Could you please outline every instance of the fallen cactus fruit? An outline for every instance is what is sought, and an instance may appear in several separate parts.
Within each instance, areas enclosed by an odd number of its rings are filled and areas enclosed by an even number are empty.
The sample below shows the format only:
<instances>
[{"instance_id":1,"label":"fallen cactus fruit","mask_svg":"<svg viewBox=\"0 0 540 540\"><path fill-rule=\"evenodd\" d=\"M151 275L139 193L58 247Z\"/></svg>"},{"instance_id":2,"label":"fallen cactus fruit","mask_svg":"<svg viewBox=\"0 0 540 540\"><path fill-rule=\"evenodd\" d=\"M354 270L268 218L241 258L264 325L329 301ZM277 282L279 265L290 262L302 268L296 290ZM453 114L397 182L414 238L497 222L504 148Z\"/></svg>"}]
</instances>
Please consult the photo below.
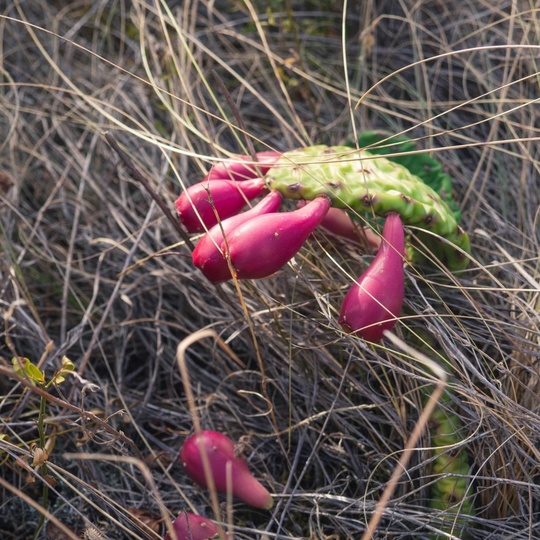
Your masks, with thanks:
<instances>
[{"instance_id":1,"label":"fallen cactus fruit","mask_svg":"<svg viewBox=\"0 0 540 540\"><path fill-rule=\"evenodd\" d=\"M212 180L201 182L190 187L179 196L175 203L176 209L180 220L189 233L202 231L215 225L219 219L223 220L238 213L248 202L261 194L265 189L264 179L254 179L241 182L237 182L230 180Z\"/></svg>"},{"instance_id":2,"label":"fallen cactus fruit","mask_svg":"<svg viewBox=\"0 0 540 540\"><path fill-rule=\"evenodd\" d=\"M319 224L330 207L330 201L328 197L322 196L311 201L302 208L285 213L266 214L253 218L234 230L227 239L230 258L238 279L256 279L270 276L285 265L300 249L309 236Z\"/></svg>"},{"instance_id":3,"label":"fallen cactus fruit","mask_svg":"<svg viewBox=\"0 0 540 540\"><path fill-rule=\"evenodd\" d=\"M215 523L209 519L193 513L185 512L180 512L172 524L177 538L177 540L207 540L218 537L219 533L219 529ZM165 534L164 540L172 540L172 538L169 534Z\"/></svg>"},{"instance_id":4,"label":"fallen cactus fruit","mask_svg":"<svg viewBox=\"0 0 540 540\"><path fill-rule=\"evenodd\" d=\"M216 163L205 177L204 181L221 179L239 181L261 177L265 175L277 159L281 156L281 152L269 151L256 152L257 163L254 163L250 157L246 155L239 155L229 159Z\"/></svg>"},{"instance_id":5,"label":"fallen cactus fruit","mask_svg":"<svg viewBox=\"0 0 540 540\"><path fill-rule=\"evenodd\" d=\"M404 274L403 263L405 252L404 231L400 216L396 214L390 214L386 219L383 230L381 246L375 258L367 269L353 285L346 295L340 312L339 323L346 332L356 333L369 342L378 342L383 336L383 331L393 327L401 311L404 294Z\"/></svg>"},{"instance_id":6,"label":"fallen cactus fruit","mask_svg":"<svg viewBox=\"0 0 540 540\"><path fill-rule=\"evenodd\" d=\"M223 434L215 431L206 430L193 435L186 440L182 448L180 457L187 473L193 481L204 487L208 487L208 483L206 473L210 474L216 490L221 493L231 492L235 496L251 506L264 509L269 509L274 505L271 495L253 475L244 461L235 457L234 444L230 438ZM208 457L209 471L205 471L203 453Z\"/></svg>"},{"instance_id":7,"label":"fallen cactus fruit","mask_svg":"<svg viewBox=\"0 0 540 540\"><path fill-rule=\"evenodd\" d=\"M224 234L226 238L237 228L241 225L257 216L273 212L277 212L282 201L282 196L277 192L271 192L264 197L259 203L250 210L228 218L212 227L208 233L202 237L192 253L192 259L195 266L199 268L207 279L214 283L216 283L231 279L231 274L224 250L220 247L224 244Z\"/></svg>"}]
</instances>

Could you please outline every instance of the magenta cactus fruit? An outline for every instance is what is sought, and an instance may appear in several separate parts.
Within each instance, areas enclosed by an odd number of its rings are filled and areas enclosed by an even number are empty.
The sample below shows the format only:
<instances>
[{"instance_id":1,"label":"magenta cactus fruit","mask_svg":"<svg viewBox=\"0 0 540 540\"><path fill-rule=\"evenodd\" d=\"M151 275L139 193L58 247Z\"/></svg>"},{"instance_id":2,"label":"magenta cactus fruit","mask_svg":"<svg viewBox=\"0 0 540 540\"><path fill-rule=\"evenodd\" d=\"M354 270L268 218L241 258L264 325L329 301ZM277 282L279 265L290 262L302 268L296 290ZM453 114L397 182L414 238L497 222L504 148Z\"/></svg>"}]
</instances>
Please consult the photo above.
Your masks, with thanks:
<instances>
[{"instance_id":1,"label":"magenta cactus fruit","mask_svg":"<svg viewBox=\"0 0 540 540\"><path fill-rule=\"evenodd\" d=\"M286 264L299 250L308 237L319 224L327 212L330 206L330 200L325 195L316 198L301 208L291 212L283 213L265 214L248 221L234 230L227 239L231 262L239 279L256 279L270 276Z\"/></svg>"},{"instance_id":2,"label":"magenta cactus fruit","mask_svg":"<svg viewBox=\"0 0 540 540\"><path fill-rule=\"evenodd\" d=\"M377 342L383 337L383 331L394 326L402 308L404 293L404 272L403 265L405 250L403 224L398 214L390 214L386 219L382 234L382 243L377 255L368 268L350 289L344 299L338 323L348 332L356 333L368 341Z\"/></svg>"},{"instance_id":3,"label":"magenta cactus fruit","mask_svg":"<svg viewBox=\"0 0 540 540\"><path fill-rule=\"evenodd\" d=\"M333 234L362 245L368 245L376 250L380 245L380 236L374 233L370 227L363 227L357 222L352 219L347 211L337 208L330 208L328 212L321 222L320 227L325 229Z\"/></svg>"},{"instance_id":4,"label":"magenta cactus fruit","mask_svg":"<svg viewBox=\"0 0 540 540\"><path fill-rule=\"evenodd\" d=\"M250 156L244 155L239 155L229 159L216 163L207 175L204 180L213 180L222 179L240 181L264 176L281 155L281 153L273 151L263 151L256 153L257 163L254 163Z\"/></svg>"},{"instance_id":5,"label":"magenta cactus fruit","mask_svg":"<svg viewBox=\"0 0 540 540\"><path fill-rule=\"evenodd\" d=\"M215 225L218 221L217 213L220 219L225 219L238 213L248 202L261 194L265 189L264 179L254 179L243 182L237 182L229 180L213 180L201 182L190 187L179 196L175 203L180 221L190 233L199 232Z\"/></svg>"},{"instance_id":6,"label":"magenta cactus fruit","mask_svg":"<svg viewBox=\"0 0 540 540\"><path fill-rule=\"evenodd\" d=\"M211 282L216 283L231 279L231 275L224 251L221 247L224 243L224 233L227 238L230 233L244 223L260 215L277 211L282 201L282 196L277 192L271 192L264 197L259 203L250 210L228 218L217 224L199 241L192 254L192 258L193 262Z\"/></svg>"},{"instance_id":7,"label":"magenta cactus fruit","mask_svg":"<svg viewBox=\"0 0 540 540\"><path fill-rule=\"evenodd\" d=\"M218 492L225 493L229 492L246 503L257 508L270 509L273 504L272 496L252 474L245 461L235 457L234 444L230 438L223 434L215 431L205 430L193 435L186 440L182 448L180 457L188 475L198 484L204 487L209 487L203 461L203 453L207 455L209 466L209 473ZM229 468L231 485L227 481Z\"/></svg>"},{"instance_id":8,"label":"magenta cactus fruit","mask_svg":"<svg viewBox=\"0 0 540 540\"><path fill-rule=\"evenodd\" d=\"M207 540L218 537L219 533L219 529L215 523L209 519L193 513L185 512L180 512L174 521L173 526L177 539L178 540ZM164 540L172 540L172 538L169 534L165 534Z\"/></svg>"}]
</instances>

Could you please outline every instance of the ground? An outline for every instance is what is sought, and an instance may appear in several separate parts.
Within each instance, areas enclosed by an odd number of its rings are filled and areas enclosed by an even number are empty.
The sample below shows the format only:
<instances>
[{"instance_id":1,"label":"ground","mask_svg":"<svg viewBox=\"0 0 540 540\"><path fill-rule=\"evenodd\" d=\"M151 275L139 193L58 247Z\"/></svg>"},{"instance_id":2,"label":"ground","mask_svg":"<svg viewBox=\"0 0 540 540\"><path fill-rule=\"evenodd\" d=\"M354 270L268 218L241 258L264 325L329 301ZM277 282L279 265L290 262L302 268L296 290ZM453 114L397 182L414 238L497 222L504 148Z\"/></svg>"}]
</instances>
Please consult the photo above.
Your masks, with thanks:
<instances>
[{"instance_id":1,"label":"ground","mask_svg":"<svg viewBox=\"0 0 540 540\"><path fill-rule=\"evenodd\" d=\"M0 102L0 306L3 316L0 344L0 530L4 539L44 538L162 539L168 523L181 511L197 512L231 526L237 539L360 539L379 508L383 512L373 538L420 538L530 539L539 536L540 508L540 373L538 360L540 316L539 12L534 2L409 2L238 1L108 0L70 2L21 0L1 3ZM430 264L407 264L405 302L394 336L374 345L344 333L336 322L343 296L374 256L342 240L318 233L285 268L269 279L212 285L193 265L188 244L104 137L108 132L171 212L176 198L220 160L235 154L350 142L369 129L407 136L438 160L453 182L453 195L472 245L469 267L456 275ZM220 496L216 507L207 491L189 480L178 458L181 445L197 424L230 435L255 476L275 495L273 510L258 510ZM441 501L445 477L452 485L464 478L466 493ZM458 457L462 468L439 471L438 463ZM427 422L424 414L436 399L438 407ZM445 421L450 422L451 432L438 439ZM408 458L403 475L397 461ZM415 432L411 453L403 453Z\"/></svg>"}]
</instances>

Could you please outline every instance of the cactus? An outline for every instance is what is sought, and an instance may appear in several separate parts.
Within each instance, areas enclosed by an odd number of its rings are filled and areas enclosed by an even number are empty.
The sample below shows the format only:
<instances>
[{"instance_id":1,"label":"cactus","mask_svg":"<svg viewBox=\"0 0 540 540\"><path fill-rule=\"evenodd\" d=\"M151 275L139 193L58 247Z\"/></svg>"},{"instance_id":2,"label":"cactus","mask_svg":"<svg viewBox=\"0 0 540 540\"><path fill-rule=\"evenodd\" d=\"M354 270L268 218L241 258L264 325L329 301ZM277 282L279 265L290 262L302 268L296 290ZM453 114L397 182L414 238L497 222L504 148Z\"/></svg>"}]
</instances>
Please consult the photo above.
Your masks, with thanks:
<instances>
[{"instance_id":1,"label":"cactus","mask_svg":"<svg viewBox=\"0 0 540 540\"><path fill-rule=\"evenodd\" d=\"M445 534L436 533L429 536L434 540L443 540L450 533L461 538L467 538L467 530L472 528L471 518L475 516L474 498L475 492L470 482L470 472L473 461L467 446L463 444L463 422L457 410L453 390L447 388L432 415L428 425L433 459L430 465L431 476L429 508L440 512L438 528ZM434 350L441 350L437 341L425 328L417 327L413 332L407 329L406 334L409 341L430 356ZM441 362L451 371L453 370L451 360L443 353L439 353Z\"/></svg>"},{"instance_id":2,"label":"cactus","mask_svg":"<svg viewBox=\"0 0 540 540\"><path fill-rule=\"evenodd\" d=\"M461 216L461 211L458 207L453 197L452 178L444 172L441 163L435 159L427 152L413 153L418 151L412 140L404 136L394 136L383 131L365 131L358 136L358 147L367 149L371 154L380 155L395 154L388 157L389 160L403 166L438 193L441 198L447 203L458 223ZM349 146L357 146L351 143L345 143Z\"/></svg>"},{"instance_id":3,"label":"cactus","mask_svg":"<svg viewBox=\"0 0 540 540\"><path fill-rule=\"evenodd\" d=\"M463 440L460 431L461 422L459 417L452 409L451 394L447 391L432 416L429 423L431 439L431 444L435 447L434 452L435 458L432 464L432 473L438 477L431 486L430 493L430 506L435 510L439 510L445 513L442 517L444 523L441 529L446 532L461 536L464 532L471 517L475 515L472 492L468 478L471 463L465 446L453 449L447 447L458 444ZM440 535L435 535L434 539L444 538Z\"/></svg>"},{"instance_id":4,"label":"cactus","mask_svg":"<svg viewBox=\"0 0 540 540\"><path fill-rule=\"evenodd\" d=\"M463 270L467 266L470 249L468 236L458 224L450 207L434 190L403 166L382 157L375 157L370 152L342 146L331 147L321 145L285 152L275 163L266 176L266 181L269 189L279 191L285 198L311 200L324 193L331 199L333 207L346 209L351 212L373 214L383 217L392 212L399 214L406 225L421 229L413 232L419 242L409 250L409 257L414 261L422 261L422 252L427 251L451 271Z\"/></svg>"}]
</instances>

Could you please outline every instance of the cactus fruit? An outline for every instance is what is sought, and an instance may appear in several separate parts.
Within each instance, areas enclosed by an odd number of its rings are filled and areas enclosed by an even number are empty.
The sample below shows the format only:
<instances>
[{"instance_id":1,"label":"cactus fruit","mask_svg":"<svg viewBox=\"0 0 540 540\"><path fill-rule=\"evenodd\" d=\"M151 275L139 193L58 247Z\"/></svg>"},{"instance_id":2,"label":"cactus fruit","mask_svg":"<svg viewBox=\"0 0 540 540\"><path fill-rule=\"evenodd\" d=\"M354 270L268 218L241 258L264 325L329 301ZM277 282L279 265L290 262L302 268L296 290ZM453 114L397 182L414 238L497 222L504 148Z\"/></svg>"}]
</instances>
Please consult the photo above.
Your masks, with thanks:
<instances>
[{"instance_id":1,"label":"cactus fruit","mask_svg":"<svg viewBox=\"0 0 540 540\"><path fill-rule=\"evenodd\" d=\"M375 250L379 248L381 241L380 236L373 231L370 227L362 227L358 221L351 218L347 211L337 208L330 208L328 212L321 222L319 228L323 229L337 236L359 245L368 246Z\"/></svg>"},{"instance_id":2,"label":"cactus fruit","mask_svg":"<svg viewBox=\"0 0 540 540\"><path fill-rule=\"evenodd\" d=\"M230 180L212 180L201 182L190 187L177 198L175 205L180 220L189 233L202 231L215 225L219 219L225 219L240 212L247 202L259 196L265 189L265 185L263 179L254 179L241 182L237 182Z\"/></svg>"},{"instance_id":3,"label":"cactus fruit","mask_svg":"<svg viewBox=\"0 0 540 540\"><path fill-rule=\"evenodd\" d=\"M347 331L356 333L368 341L377 342L383 337L383 331L394 326L402 308L404 293L404 276L403 261L405 248L403 224L398 214L390 214L386 219L382 234L381 246L375 258L365 272L352 286L344 299L338 323Z\"/></svg>"},{"instance_id":4,"label":"cactus fruit","mask_svg":"<svg viewBox=\"0 0 540 540\"><path fill-rule=\"evenodd\" d=\"M248 179L256 178L264 176L268 171L276 160L280 157L281 153L273 151L264 151L256 153L257 162L255 164L250 157L245 155L239 155L229 159L216 163L205 177L204 181L221 179L228 180L242 181Z\"/></svg>"},{"instance_id":5,"label":"cactus fruit","mask_svg":"<svg viewBox=\"0 0 540 540\"><path fill-rule=\"evenodd\" d=\"M182 448L180 457L187 473L196 483L204 487L208 487L207 472L211 475L216 490L221 493L231 492L235 496L248 504L258 508L269 509L273 506L272 496L252 474L245 461L235 457L234 443L230 438L220 432L205 430L193 435L186 440ZM209 471L205 471L203 453L208 457Z\"/></svg>"},{"instance_id":6,"label":"cactus fruit","mask_svg":"<svg viewBox=\"0 0 540 540\"><path fill-rule=\"evenodd\" d=\"M324 195L315 198L303 207L294 211L282 213L265 214L251 219L233 231L227 238L228 246L231 262L236 272L238 279L256 279L270 276L285 265L300 249L309 236L319 224L330 207L330 199Z\"/></svg>"},{"instance_id":7,"label":"cactus fruit","mask_svg":"<svg viewBox=\"0 0 540 540\"><path fill-rule=\"evenodd\" d=\"M282 201L282 196L277 192L271 192L250 210L228 218L217 224L205 235L201 239L195 248L192 254L192 259L194 263L211 282L216 283L231 279L231 275L228 263L225 255L224 236L227 237L237 228L244 223L257 216L268 213L277 212Z\"/></svg>"},{"instance_id":8,"label":"cactus fruit","mask_svg":"<svg viewBox=\"0 0 540 540\"><path fill-rule=\"evenodd\" d=\"M435 191L402 166L383 157L374 157L371 153L342 146L329 147L320 145L286 152L277 160L266 176L266 181L269 189L279 191L285 198L311 200L322 194L329 196L333 207L340 208L359 213L373 213L383 217L392 212L399 214L404 224L420 229L416 234L418 242L411 254L413 260L420 259L420 245L424 244L426 249L451 271L463 270L469 264L466 254L470 252L468 236L458 224L450 208Z\"/></svg>"},{"instance_id":9,"label":"cactus fruit","mask_svg":"<svg viewBox=\"0 0 540 540\"><path fill-rule=\"evenodd\" d=\"M178 540L207 540L217 538L219 534L219 530L215 523L209 519L199 515L187 512L180 512L174 521L173 526L177 539ZM172 540L170 535L166 534L163 540Z\"/></svg>"}]
</instances>

